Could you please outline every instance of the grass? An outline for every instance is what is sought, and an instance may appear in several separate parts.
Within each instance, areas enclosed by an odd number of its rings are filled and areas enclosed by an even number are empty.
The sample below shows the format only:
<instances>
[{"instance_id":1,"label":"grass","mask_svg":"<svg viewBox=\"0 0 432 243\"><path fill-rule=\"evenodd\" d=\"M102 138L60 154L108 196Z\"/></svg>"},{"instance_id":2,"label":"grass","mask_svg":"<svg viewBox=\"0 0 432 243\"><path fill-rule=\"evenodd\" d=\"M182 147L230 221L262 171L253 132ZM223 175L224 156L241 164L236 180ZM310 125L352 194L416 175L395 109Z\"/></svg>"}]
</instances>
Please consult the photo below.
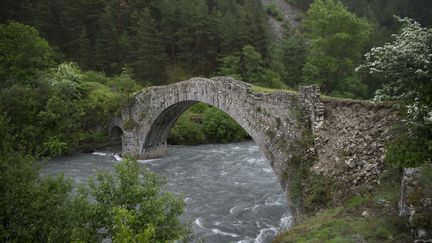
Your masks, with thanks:
<instances>
[{"instance_id":1,"label":"grass","mask_svg":"<svg viewBox=\"0 0 432 243\"><path fill-rule=\"evenodd\" d=\"M279 92L294 93L298 93L298 92L291 89L285 88L286 87L280 88L273 88L263 87L255 85L251 85L251 91L255 93L274 93Z\"/></svg>"},{"instance_id":2,"label":"grass","mask_svg":"<svg viewBox=\"0 0 432 243\"><path fill-rule=\"evenodd\" d=\"M406 219L399 217L396 205L399 198L400 182L399 178L395 177L395 170L389 170L381 178L382 184L376 188L374 192L355 196L349 199L341 206L323 210L313 215L307 216L303 221L287 231L281 233L272 241L277 243L284 242L301 242L308 243L329 242L333 243L340 242L361 242L362 239L368 242L412 242L410 231L406 224ZM370 218L361 217L364 210L370 213ZM381 203L383 200L388 201L387 205Z\"/></svg>"},{"instance_id":3,"label":"grass","mask_svg":"<svg viewBox=\"0 0 432 243\"><path fill-rule=\"evenodd\" d=\"M312 217L308 218L302 223L283 233L278 235L273 242L308 242L312 243L317 242L356 242L356 239L362 238L368 242L410 242L410 236L409 229L405 228L403 220L396 215L374 217L367 219L362 217L360 212L356 210L352 212L343 207L333 208L321 212Z\"/></svg>"}]
</instances>

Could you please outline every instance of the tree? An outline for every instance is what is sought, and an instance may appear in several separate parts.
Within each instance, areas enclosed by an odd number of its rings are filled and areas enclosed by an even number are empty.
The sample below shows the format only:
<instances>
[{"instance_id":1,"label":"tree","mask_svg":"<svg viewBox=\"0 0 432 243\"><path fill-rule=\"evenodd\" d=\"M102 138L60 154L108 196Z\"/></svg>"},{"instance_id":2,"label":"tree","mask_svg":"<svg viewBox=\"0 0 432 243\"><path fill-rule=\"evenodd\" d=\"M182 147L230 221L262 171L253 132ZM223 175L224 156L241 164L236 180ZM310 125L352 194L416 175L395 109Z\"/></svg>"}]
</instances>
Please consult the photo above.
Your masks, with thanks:
<instances>
[{"instance_id":1,"label":"tree","mask_svg":"<svg viewBox=\"0 0 432 243\"><path fill-rule=\"evenodd\" d=\"M295 88L302 82L302 69L305 63L306 55L307 55L306 48L306 41L300 33L297 32L287 33L287 34L281 41L271 48L270 53L270 69L275 72L280 74L282 79L286 85Z\"/></svg>"},{"instance_id":2,"label":"tree","mask_svg":"<svg viewBox=\"0 0 432 243\"><path fill-rule=\"evenodd\" d=\"M254 47L250 45L247 45L242 48L242 75L245 81L252 83L256 83L260 82L260 77L263 71L263 66L262 68L263 63L261 54L260 53L256 51Z\"/></svg>"},{"instance_id":3,"label":"tree","mask_svg":"<svg viewBox=\"0 0 432 243\"><path fill-rule=\"evenodd\" d=\"M306 31L306 36L310 38L311 44L309 55L307 57L305 66L303 70L304 78L305 83L319 84L325 93L341 96L356 97L361 97L366 88L354 71L355 66L359 63L363 49L369 38L371 31L370 27L366 20L357 17L351 13L339 2L332 0L316 0L310 7L307 13L307 17L303 23Z\"/></svg>"},{"instance_id":4,"label":"tree","mask_svg":"<svg viewBox=\"0 0 432 243\"><path fill-rule=\"evenodd\" d=\"M157 30L155 22L150 14L149 8L142 11L136 11L132 16L133 24L130 31L132 33L130 38L131 46L130 44L131 49L129 50L130 56L129 64L133 69L135 78L142 83L151 84L162 84L165 80L165 66L167 62L167 57L161 41L159 31Z\"/></svg>"},{"instance_id":5,"label":"tree","mask_svg":"<svg viewBox=\"0 0 432 243\"><path fill-rule=\"evenodd\" d=\"M234 55L230 55L224 58L223 57L223 62L221 67L219 69L218 75L228 76L232 77L238 80L241 80L241 77L240 72L241 74L240 67L240 57Z\"/></svg>"},{"instance_id":6,"label":"tree","mask_svg":"<svg viewBox=\"0 0 432 243\"><path fill-rule=\"evenodd\" d=\"M395 100L405 112L405 121L395 137L388 153L388 160L396 164L404 166L413 166L418 165L427 161L431 162L432 154L432 43L432 29L424 28L417 22L408 18L396 18L403 26L399 34L393 36L394 41L381 47L376 47L366 54L366 62L358 68L361 69L367 69L372 73L378 75L387 81L383 88L376 92L375 100Z\"/></svg>"},{"instance_id":7,"label":"tree","mask_svg":"<svg viewBox=\"0 0 432 243\"><path fill-rule=\"evenodd\" d=\"M118 6L112 2L109 1L106 5L99 17L99 22L100 30L97 32L99 33L95 41L95 60L97 69L110 74L118 74L125 63L125 60L121 58L125 54L121 52L124 52L127 48L127 43L121 41L124 35L118 28L119 25L117 15L118 10Z\"/></svg>"},{"instance_id":8,"label":"tree","mask_svg":"<svg viewBox=\"0 0 432 243\"><path fill-rule=\"evenodd\" d=\"M132 116L131 111L130 109L132 104L133 94L133 93L137 91L141 88L140 87L132 77L132 71L131 69L127 67L123 67L123 69L122 73L111 80L108 85L117 93L120 95L120 106L124 106L128 107L129 115L131 119Z\"/></svg>"},{"instance_id":9,"label":"tree","mask_svg":"<svg viewBox=\"0 0 432 243\"><path fill-rule=\"evenodd\" d=\"M19 83L22 84L29 84L41 72L55 65L54 57L55 56L53 51L45 40L40 37L38 31L32 27L16 22L7 22L9 23L0 25L0 88L10 87L11 85Z\"/></svg>"}]
</instances>

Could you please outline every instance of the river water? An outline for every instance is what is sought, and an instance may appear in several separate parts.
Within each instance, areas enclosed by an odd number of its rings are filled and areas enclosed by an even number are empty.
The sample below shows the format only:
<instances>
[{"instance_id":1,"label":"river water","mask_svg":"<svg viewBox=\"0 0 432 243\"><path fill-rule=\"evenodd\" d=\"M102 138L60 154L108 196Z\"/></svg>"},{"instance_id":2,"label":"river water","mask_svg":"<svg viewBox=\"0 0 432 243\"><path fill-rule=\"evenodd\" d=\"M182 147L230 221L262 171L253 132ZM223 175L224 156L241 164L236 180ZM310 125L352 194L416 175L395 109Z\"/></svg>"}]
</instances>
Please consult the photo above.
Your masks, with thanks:
<instances>
[{"instance_id":1,"label":"river water","mask_svg":"<svg viewBox=\"0 0 432 243\"><path fill-rule=\"evenodd\" d=\"M167 190L183 195L186 203L186 212L182 215L182 219L191 223L197 239L203 239L207 242L271 242L276 233L279 229L288 227L291 219L283 192L269 164L259 150L257 145L252 142L241 142L243 143L228 144L189 146L170 146L166 157L159 159L143 161L138 161L144 166L168 178ZM114 171L113 165L116 163L116 159L108 153L96 153L94 154L82 154L58 158L44 163L42 170L42 175L54 175L60 173L64 173L66 177L71 177L76 184L86 183L89 176L94 176L99 170Z\"/></svg>"}]
</instances>

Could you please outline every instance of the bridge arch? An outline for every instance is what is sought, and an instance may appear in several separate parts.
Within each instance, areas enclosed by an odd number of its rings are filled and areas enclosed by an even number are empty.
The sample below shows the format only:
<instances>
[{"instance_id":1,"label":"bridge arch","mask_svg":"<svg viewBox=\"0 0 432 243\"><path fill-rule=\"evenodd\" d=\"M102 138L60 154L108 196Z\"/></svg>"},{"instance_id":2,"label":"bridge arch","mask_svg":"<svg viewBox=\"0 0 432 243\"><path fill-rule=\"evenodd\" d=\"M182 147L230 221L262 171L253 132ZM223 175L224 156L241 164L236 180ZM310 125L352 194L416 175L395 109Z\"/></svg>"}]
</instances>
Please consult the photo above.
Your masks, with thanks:
<instances>
[{"instance_id":1,"label":"bridge arch","mask_svg":"<svg viewBox=\"0 0 432 243\"><path fill-rule=\"evenodd\" d=\"M141 152L144 156L144 158L155 158L164 156L166 154L167 144L167 139L169 135L171 129L181 115L187 110L191 107L199 102L206 103L204 104L215 106L201 101L195 100L184 100L186 101L181 101L170 106L161 112L153 122L144 140L143 148ZM224 112L238 123L251 137L263 152L264 151L264 147L260 140L260 138L257 133L253 131L251 127L241 119L229 110L223 109L226 107L216 107Z\"/></svg>"},{"instance_id":2,"label":"bridge arch","mask_svg":"<svg viewBox=\"0 0 432 243\"><path fill-rule=\"evenodd\" d=\"M150 159L164 156L166 152L168 135L171 128L182 113L199 101L213 106L223 111L235 120L252 138L257 144L267 159L285 191L292 177L287 165L290 159L302 151L298 142L305 128L310 127L310 123L304 121L317 118L314 112L315 104L319 99L319 95L313 87L302 89L300 93L292 92L282 92L266 93L254 92L250 84L225 77L218 77L213 79L197 78L169 85L153 87L144 90L135 96L132 103L123 109L120 124L124 131L122 148L124 154L128 154L141 159Z\"/></svg>"},{"instance_id":3,"label":"bridge arch","mask_svg":"<svg viewBox=\"0 0 432 243\"><path fill-rule=\"evenodd\" d=\"M111 140L121 140L121 138L123 135L123 130L118 126L112 126L110 130L110 131L109 135Z\"/></svg>"}]
</instances>

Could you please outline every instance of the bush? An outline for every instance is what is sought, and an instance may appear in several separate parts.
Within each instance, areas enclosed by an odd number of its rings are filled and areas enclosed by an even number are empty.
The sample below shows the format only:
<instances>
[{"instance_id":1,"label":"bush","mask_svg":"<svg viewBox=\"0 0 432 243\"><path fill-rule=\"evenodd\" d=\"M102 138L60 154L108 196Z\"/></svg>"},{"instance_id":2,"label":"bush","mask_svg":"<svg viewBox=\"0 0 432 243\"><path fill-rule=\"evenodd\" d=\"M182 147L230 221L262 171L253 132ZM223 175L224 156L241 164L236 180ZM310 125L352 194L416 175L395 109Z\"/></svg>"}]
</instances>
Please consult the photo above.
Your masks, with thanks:
<instances>
[{"instance_id":1,"label":"bush","mask_svg":"<svg viewBox=\"0 0 432 243\"><path fill-rule=\"evenodd\" d=\"M187 145L201 144L205 142L205 135L202 128L202 125L193 121L193 117L197 114L190 112L185 112L185 114L180 117L172 128L169 135L168 142L171 144L189 144Z\"/></svg>"},{"instance_id":2,"label":"bush","mask_svg":"<svg viewBox=\"0 0 432 243\"><path fill-rule=\"evenodd\" d=\"M243 140L249 136L240 125L234 120L225 113L215 108L210 108L204 112L203 117L203 129L207 139L207 141L212 142L222 143L235 142Z\"/></svg>"},{"instance_id":3,"label":"bush","mask_svg":"<svg viewBox=\"0 0 432 243\"><path fill-rule=\"evenodd\" d=\"M126 159L116 165L116 175L101 173L94 179L90 179L90 190L82 188L76 193L72 193L72 183L61 175L54 178L41 178L33 163L31 158L16 153L8 156L0 155L0 220L0 241L5 242L100 242L108 238L116 242L162 242L169 242L179 240L189 241L190 231L188 226L180 222L178 217L184 210L184 201L162 190L165 180L150 172L139 167L136 160Z\"/></svg>"},{"instance_id":4,"label":"bush","mask_svg":"<svg viewBox=\"0 0 432 243\"><path fill-rule=\"evenodd\" d=\"M432 87L431 79L432 75L431 69L432 65L430 60L432 55L432 49L430 44L432 41L432 29L423 27L418 23L411 19L407 18L402 19L395 17L402 25L400 33L393 35L394 41L383 46L372 48L370 52L366 54L366 63L362 65L357 69L365 69L371 73L377 74L387 81L383 88L377 91L375 97L375 101L388 100L395 100L398 107L402 108L403 125L395 128L393 138L388 148L387 159L390 163L398 165L402 167L409 167L418 166L430 162L432 157L432 101L431 97Z\"/></svg>"},{"instance_id":5,"label":"bush","mask_svg":"<svg viewBox=\"0 0 432 243\"><path fill-rule=\"evenodd\" d=\"M44 147L46 150L46 154L49 154L54 156L58 156L64 154L67 149L67 143L60 141L62 140L58 137L50 137L47 142L44 143Z\"/></svg>"},{"instance_id":6,"label":"bush","mask_svg":"<svg viewBox=\"0 0 432 243\"><path fill-rule=\"evenodd\" d=\"M279 21L283 21L284 19L282 11L279 8L276 4L277 3L273 3L265 5L265 10L267 13L268 14L273 17L277 20Z\"/></svg>"},{"instance_id":7,"label":"bush","mask_svg":"<svg viewBox=\"0 0 432 243\"><path fill-rule=\"evenodd\" d=\"M98 235L98 239L112 238L115 241L120 238L123 243L124 237L131 239L132 241L148 239L148 242L168 242L178 240L188 240L191 232L188 226L181 223L178 217L184 212L184 200L175 197L170 193L161 190L167 181L163 178L159 177L147 169L141 169L135 159L126 158L115 166L116 176L105 173L99 173L95 179L90 178L90 194L96 202L90 205L90 230L89 235ZM106 228L104 232L100 231L101 228Z\"/></svg>"},{"instance_id":8,"label":"bush","mask_svg":"<svg viewBox=\"0 0 432 243\"><path fill-rule=\"evenodd\" d=\"M386 158L386 162L403 168L416 167L426 163L431 163L432 153L432 141L429 134L430 130L426 128L422 128L418 126L412 128L409 124L401 123L393 126L392 137L387 145Z\"/></svg>"},{"instance_id":9,"label":"bush","mask_svg":"<svg viewBox=\"0 0 432 243\"><path fill-rule=\"evenodd\" d=\"M182 114L175 124L171 129L168 141L171 144L189 144L216 143L225 143L242 141L248 138L248 135L241 126L224 112L214 107L212 107L203 103L198 103Z\"/></svg>"},{"instance_id":10,"label":"bush","mask_svg":"<svg viewBox=\"0 0 432 243\"><path fill-rule=\"evenodd\" d=\"M55 65L54 59L55 55L53 50L49 45L47 41L40 37L38 31L34 28L30 26L15 22L7 22L9 23L0 25L0 88L8 87L14 84L30 84L38 75L40 73Z\"/></svg>"}]
</instances>

